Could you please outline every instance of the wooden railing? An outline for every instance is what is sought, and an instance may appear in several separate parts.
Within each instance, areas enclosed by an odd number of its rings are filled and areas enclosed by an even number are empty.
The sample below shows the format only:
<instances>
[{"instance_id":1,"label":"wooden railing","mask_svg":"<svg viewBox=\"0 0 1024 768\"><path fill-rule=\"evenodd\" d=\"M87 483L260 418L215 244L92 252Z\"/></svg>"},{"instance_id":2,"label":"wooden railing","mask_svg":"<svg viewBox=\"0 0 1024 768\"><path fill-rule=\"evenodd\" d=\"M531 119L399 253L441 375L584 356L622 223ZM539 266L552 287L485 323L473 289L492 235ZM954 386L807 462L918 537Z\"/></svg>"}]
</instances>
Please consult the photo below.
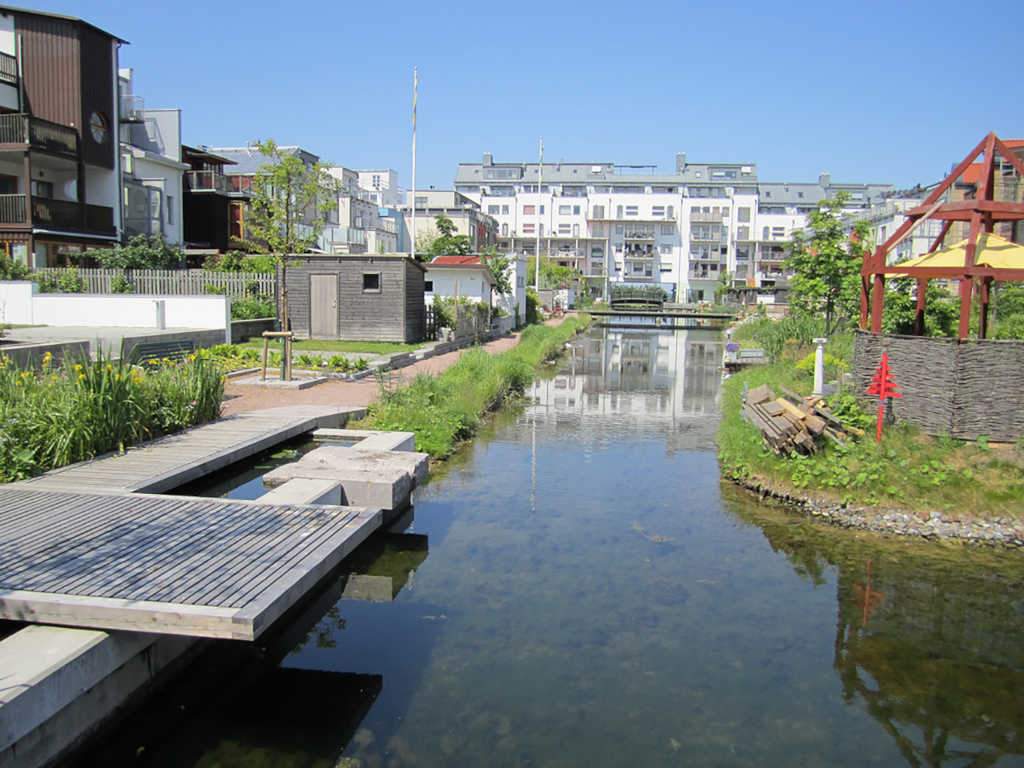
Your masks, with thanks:
<instances>
[{"instance_id":1,"label":"wooden railing","mask_svg":"<svg viewBox=\"0 0 1024 768\"><path fill-rule=\"evenodd\" d=\"M0 52L0 82L17 85L18 81L18 71L17 60L15 56L5 53Z\"/></svg>"}]
</instances>

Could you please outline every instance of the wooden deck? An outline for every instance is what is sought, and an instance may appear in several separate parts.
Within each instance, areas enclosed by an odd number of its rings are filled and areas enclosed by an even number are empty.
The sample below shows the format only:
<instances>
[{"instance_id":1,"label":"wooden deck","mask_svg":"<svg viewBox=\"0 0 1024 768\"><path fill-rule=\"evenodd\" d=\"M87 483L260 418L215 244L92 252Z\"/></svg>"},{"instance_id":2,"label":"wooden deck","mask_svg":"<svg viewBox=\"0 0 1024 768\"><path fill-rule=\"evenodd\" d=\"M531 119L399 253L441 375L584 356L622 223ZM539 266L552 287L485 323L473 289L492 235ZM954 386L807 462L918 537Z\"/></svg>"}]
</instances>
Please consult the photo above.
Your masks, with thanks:
<instances>
[{"instance_id":1,"label":"wooden deck","mask_svg":"<svg viewBox=\"0 0 1024 768\"><path fill-rule=\"evenodd\" d=\"M108 456L74 464L7 486L76 491L164 492L268 448L280 442L320 427L339 427L352 415L366 412L363 408L324 406L289 406L239 414L152 441L128 450L125 454Z\"/></svg>"},{"instance_id":2,"label":"wooden deck","mask_svg":"<svg viewBox=\"0 0 1024 768\"><path fill-rule=\"evenodd\" d=\"M274 505L243 501L139 494L58 491L24 485L0 487L0 618L71 626L247 640L253 640L381 524L381 511L347 507Z\"/></svg>"}]
</instances>

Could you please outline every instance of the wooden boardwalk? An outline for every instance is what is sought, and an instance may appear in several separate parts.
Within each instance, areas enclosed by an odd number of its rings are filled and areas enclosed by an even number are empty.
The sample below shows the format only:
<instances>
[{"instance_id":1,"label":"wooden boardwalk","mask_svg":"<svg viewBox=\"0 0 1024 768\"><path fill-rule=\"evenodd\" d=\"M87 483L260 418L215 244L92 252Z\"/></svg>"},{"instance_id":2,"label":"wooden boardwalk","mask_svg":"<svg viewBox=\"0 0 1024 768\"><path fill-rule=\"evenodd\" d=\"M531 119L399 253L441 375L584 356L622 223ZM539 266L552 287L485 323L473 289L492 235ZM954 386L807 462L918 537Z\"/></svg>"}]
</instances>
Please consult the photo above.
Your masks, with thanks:
<instances>
[{"instance_id":1,"label":"wooden boardwalk","mask_svg":"<svg viewBox=\"0 0 1024 768\"><path fill-rule=\"evenodd\" d=\"M310 589L381 524L381 511L347 507L262 504L257 502L141 494L77 493L8 486L0 488L0 618L83 627L252 640Z\"/></svg>"},{"instance_id":2,"label":"wooden boardwalk","mask_svg":"<svg viewBox=\"0 0 1024 768\"><path fill-rule=\"evenodd\" d=\"M381 524L382 512L358 507L314 506L156 495L315 428L342 426L349 416L364 409L327 406L292 406L240 414L143 444L124 453L83 462L0 488L0 618L82 627L253 640Z\"/></svg>"},{"instance_id":3,"label":"wooden boardwalk","mask_svg":"<svg viewBox=\"0 0 1024 768\"><path fill-rule=\"evenodd\" d=\"M280 442L320 427L341 427L350 415L364 413L364 408L326 406L290 406L238 414L131 448L125 454L103 457L60 468L8 486L71 491L164 492L266 449Z\"/></svg>"}]
</instances>

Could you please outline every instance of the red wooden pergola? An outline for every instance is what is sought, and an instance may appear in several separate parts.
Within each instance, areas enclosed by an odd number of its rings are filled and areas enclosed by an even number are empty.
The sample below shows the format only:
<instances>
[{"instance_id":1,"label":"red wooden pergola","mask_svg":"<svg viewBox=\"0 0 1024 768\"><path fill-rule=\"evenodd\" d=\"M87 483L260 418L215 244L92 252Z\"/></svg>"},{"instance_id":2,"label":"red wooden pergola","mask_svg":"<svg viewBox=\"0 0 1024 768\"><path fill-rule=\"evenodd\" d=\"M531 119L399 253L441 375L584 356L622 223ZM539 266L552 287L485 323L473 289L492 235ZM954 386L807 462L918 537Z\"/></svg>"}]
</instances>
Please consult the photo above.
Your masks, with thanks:
<instances>
[{"instance_id":1,"label":"red wooden pergola","mask_svg":"<svg viewBox=\"0 0 1024 768\"><path fill-rule=\"evenodd\" d=\"M941 247L954 221L970 222L963 267L908 267L899 269L899 274L917 279L917 310L915 333L923 334L925 298L927 281L934 278L959 280L959 292L961 303L958 335L961 340L968 337L972 294L975 281L980 281L981 321L978 337L986 338L990 289L993 281L1024 281L1024 269L991 267L975 264L979 235L993 232L996 222L1024 220L1024 203L994 200L996 154L1016 170L1020 182L1024 182L1024 163L993 133L989 133L933 191L921 205L907 212L907 220L872 254L865 256L861 272L861 309L860 328L867 329L869 320L871 333L880 333L884 303L886 272L893 273L894 269L886 266L887 253L926 219L944 220L944 225L928 252L934 252ZM943 197L982 153L984 157L977 194L974 199L959 201L943 201Z\"/></svg>"}]
</instances>

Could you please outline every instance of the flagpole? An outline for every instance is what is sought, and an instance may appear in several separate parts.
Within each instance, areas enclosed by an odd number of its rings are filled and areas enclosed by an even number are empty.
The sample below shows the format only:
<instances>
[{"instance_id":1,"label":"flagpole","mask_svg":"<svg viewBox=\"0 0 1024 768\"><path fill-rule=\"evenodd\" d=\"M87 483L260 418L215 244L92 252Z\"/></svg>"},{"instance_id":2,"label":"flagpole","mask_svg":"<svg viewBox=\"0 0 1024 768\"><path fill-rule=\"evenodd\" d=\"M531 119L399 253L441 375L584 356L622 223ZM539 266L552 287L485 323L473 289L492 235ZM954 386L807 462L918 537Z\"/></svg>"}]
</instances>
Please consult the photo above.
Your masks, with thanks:
<instances>
[{"instance_id":1,"label":"flagpole","mask_svg":"<svg viewBox=\"0 0 1024 768\"><path fill-rule=\"evenodd\" d=\"M538 300L539 302L540 264L541 230L543 224L541 213L542 207L540 202L541 198L540 194L543 184L543 139L541 135L539 150L539 172L538 195L537 212L538 218L535 261L536 266L535 281L535 290L538 294Z\"/></svg>"},{"instance_id":2,"label":"flagpole","mask_svg":"<svg viewBox=\"0 0 1024 768\"><path fill-rule=\"evenodd\" d=\"M418 92L418 70L414 67L414 92L412 116L413 129L412 130L412 173L411 184L412 188L411 243L412 259L416 261L416 245L415 241L416 233L416 125L417 119L416 115Z\"/></svg>"}]
</instances>

